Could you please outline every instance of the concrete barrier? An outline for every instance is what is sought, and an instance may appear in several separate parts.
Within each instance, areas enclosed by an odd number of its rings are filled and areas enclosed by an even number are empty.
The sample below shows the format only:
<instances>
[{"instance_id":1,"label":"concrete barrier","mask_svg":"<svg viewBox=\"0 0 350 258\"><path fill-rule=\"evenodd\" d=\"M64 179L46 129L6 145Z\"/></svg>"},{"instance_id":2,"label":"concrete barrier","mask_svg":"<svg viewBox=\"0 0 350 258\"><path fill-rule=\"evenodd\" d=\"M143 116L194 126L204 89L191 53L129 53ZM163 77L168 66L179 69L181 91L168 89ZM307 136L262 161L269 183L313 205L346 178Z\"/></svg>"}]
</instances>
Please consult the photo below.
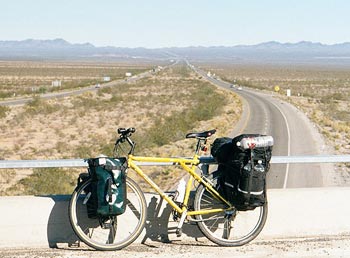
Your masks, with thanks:
<instances>
[{"instance_id":1,"label":"concrete barrier","mask_svg":"<svg viewBox=\"0 0 350 258\"><path fill-rule=\"evenodd\" d=\"M350 188L309 188L307 189L273 189L268 191L269 205L269 213L267 222L259 238L264 239L278 238L311 237L327 235L350 235L350 208L348 204L348 198L350 194ZM19 197L0 197L0 248L11 247L55 247L61 243L70 245L76 243L77 238L71 228L68 218L68 206L69 196L21 196ZM148 221L144 231L136 242L143 242L147 240L158 241L166 241L176 239L175 232L176 222L171 222L171 209L156 195L147 193L148 209ZM203 237L195 225L185 224L183 231L183 235L180 239Z\"/></svg>"}]
</instances>

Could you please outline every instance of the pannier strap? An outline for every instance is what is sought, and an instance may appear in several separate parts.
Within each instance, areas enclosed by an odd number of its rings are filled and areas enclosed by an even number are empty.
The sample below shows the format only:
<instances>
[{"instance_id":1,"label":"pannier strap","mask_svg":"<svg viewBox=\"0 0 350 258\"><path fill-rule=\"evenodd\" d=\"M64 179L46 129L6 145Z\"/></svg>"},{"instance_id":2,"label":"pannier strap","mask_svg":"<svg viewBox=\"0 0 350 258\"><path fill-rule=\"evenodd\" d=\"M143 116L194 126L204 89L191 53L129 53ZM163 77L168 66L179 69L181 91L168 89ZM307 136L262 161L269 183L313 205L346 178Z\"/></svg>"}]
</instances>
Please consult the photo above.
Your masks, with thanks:
<instances>
[{"instance_id":1,"label":"pannier strap","mask_svg":"<svg viewBox=\"0 0 350 258\"><path fill-rule=\"evenodd\" d=\"M112 186L113 182L112 178L109 178L108 180L108 184L107 188L108 187L107 191L108 197L108 203L112 203Z\"/></svg>"},{"instance_id":2,"label":"pannier strap","mask_svg":"<svg viewBox=\"0 0 350 258\"><path fill-rule=\"evenodd\" d=\"M101 167L105 168L104 169L108 171L117 170L121 170L122 168L122 166L116 166L108 163L101 166ZM88 163L90 167L96 167L100 166L98 162L98 159L88 159Z\"/></svg>"},{"instance_id":3,"label":"pannier strap","mask_svg":"<svg viewBox=\"0 0 350 258\"><path fill-rule=\"evenodd\" d=\"M108 164L102 166L105 170L109 171L116 170L121 170L121 166L116 166Z\"/></svg>"}]
</instances>

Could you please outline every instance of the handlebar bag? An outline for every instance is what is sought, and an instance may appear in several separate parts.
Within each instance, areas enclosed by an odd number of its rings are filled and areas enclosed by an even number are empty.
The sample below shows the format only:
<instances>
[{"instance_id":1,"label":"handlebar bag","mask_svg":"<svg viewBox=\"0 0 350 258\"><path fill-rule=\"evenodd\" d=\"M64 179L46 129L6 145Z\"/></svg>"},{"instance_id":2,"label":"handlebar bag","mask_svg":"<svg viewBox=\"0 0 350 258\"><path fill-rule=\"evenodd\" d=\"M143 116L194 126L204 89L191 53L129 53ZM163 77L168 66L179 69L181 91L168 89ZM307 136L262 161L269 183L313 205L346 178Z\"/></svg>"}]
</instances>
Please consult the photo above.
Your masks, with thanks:
<instances>
[{"instance_id":1,"label":"handlebar bag","mask_svg":"<svg viewBox=\"0 0 350 258\"><path fill-rule=\"evenodd\" d=\"M87 203L89 218L100 216L105 217L119 215L123 214L125 212L127 195L126 186L126 158L120 158L117 159L105 157L88 159L90 177L92 178L91 189L90 188L91 195ZM94 214L93 210L97 211Z\"/></svg>"}]
</instances>

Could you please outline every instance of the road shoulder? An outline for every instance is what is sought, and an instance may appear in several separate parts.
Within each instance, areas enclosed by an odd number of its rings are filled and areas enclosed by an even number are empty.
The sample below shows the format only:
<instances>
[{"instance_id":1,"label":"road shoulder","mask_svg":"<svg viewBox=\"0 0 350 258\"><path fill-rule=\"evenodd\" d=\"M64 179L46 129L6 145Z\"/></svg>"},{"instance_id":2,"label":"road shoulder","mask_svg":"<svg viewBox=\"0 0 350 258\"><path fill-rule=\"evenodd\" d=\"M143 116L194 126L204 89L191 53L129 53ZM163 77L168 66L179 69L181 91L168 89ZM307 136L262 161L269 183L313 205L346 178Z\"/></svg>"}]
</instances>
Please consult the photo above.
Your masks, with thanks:
<instances>
[{"instance_id":1,"label":"road shoulder","mask_svg":"<svg viewBox=\"0 0 350 258\"><path fill-rule=\"evenodd\" d=\"M257 240L250 244L240 247L229 248L219 247L211 243L204 239L190 241L174 240L169 243L164 243L152 241L148 241L144 244L134 244L120 251L108 252L93 251L83 247L75 248L70 248L64 247L53 249L1 249L0 258L20 257L23 258L35 257L39 258L44 257L55 257L59 258L74 257L106 257L110 258L117 257L129 258L158 257L166 258L189 257L199 257L203 258L216 257L289 257L321 258L324 257L350 257L350 236L329 236L331 237L301 238L288 239L266 240Z\"/></svg>"}]
</instances>

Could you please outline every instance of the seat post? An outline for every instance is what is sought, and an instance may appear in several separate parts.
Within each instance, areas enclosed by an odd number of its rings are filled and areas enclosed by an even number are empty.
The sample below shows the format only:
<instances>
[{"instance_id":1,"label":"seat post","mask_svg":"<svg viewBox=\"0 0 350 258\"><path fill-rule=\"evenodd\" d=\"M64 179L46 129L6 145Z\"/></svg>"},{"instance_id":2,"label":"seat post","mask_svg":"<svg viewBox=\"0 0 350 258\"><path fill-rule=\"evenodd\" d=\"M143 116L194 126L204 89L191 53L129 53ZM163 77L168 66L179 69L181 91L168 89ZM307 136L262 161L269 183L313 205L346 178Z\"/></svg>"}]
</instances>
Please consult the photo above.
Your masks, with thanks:
<instances>
[{"instance_id":1,"label":"seat post","mask_svg":"<svg viewBox=\"0 0 350 258\"><path fill-rule=\"evenodd\" d=\"M200 138L196 138L198 139L196 148L195 153L195 154L199 154L199 152L201 144L200 145L201 139Z\"/></svg>"},{"instance_id":2,"label":"seat post","mask_svg":"<svg viewBox=\"0 0 350 258\"><path fill-rule=\"evenodd\" d=\"M201 138L199 137L197 138L198 140L196 148L195 154L199 154L200 148L201 150L201 144L202 146L201 142L204 141L205 143L206 139L207 138Z\"/></svg>"}]
</instances>

